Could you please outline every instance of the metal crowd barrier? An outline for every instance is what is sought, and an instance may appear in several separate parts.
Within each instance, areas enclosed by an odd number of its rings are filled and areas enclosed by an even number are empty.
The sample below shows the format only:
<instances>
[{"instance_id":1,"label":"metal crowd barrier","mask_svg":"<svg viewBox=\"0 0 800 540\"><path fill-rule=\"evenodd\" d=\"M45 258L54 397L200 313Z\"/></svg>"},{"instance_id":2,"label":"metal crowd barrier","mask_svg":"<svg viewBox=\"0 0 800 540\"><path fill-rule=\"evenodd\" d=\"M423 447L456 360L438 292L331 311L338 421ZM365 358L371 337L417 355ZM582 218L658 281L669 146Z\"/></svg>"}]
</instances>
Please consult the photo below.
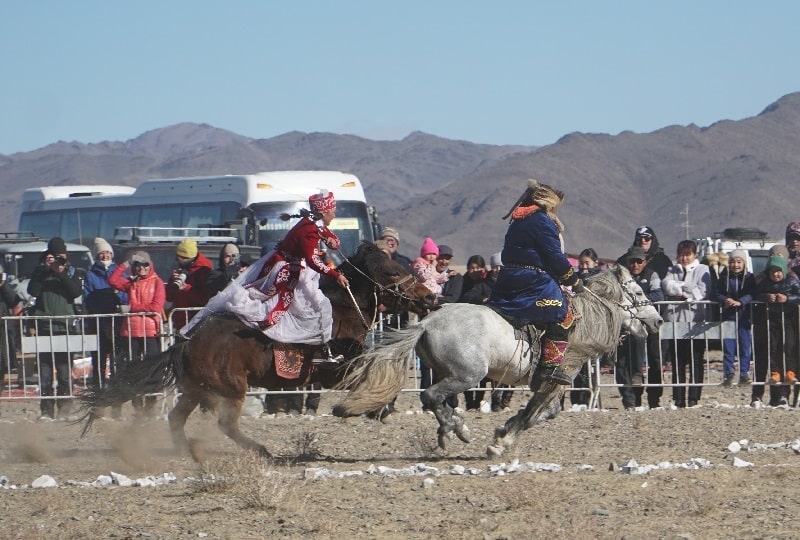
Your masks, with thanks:
<instances>
[{"instance_id":1,"label":"metal crowd barrier","mask_svg":"<svg viewBox=\"0 0 800 540\"><path fill-rule=\"evenodd\" d=\"M0 318L3 328L0 337L0 369L3 377L0 389L0 400L17 400L39 398L39 364L47 361L55 374L58 354L66 354L70 363L69 391L66 397L77 397L90 383L105 384L115 369L114 361L128 361L133 356L130 341L119 335L119 330L134 318L156 314L79 315L67 317L11 316ZM707 351L719 348L722 340L735 339L739 330L739 319L725 320L723 309L714 302L658 302L658 308L666 319L659 333L659 357L650 359L646 346L640 359L641 364L635 382L620 376L620 364L613 359L610 367L600 357L589 361L590 384L588 388L574 387L566 390L589 392L589 407L601 406L603 391L613 391L628 387L671 389L677 386L711 386L721 384L722 366L713 361ZM765 385L772 368L785 372L798 363L798 355L800 306L793 306L788 315L771 314L764 303L754 302L747 307L753 326L748 330L753 346L753 357L749 372L753 385ZM668 353L680 342L688 343L690 353L697 347L703 347L703 382L694 378L694 358L689 360L688 373L685 382L672 382L672 356ZM175 341L181 323L177 322L188 313L198 311L193 308L173 309L162 329L160 346L163 351ZM382 314L368 338L368 345L379 344L383 334L401 326L401 317ZM694 322L666 320L667 312L678 307L702 308L707 311L706 320ZM411 354L408 361L409 377L404 392L420 392L423 368L415 354ZM287 387L280 390L251 389L249 395L262 397L267 394L302 394L328 392L317 388ZM768 331L770 323L787 327L792 331L779 335L781 343L773 343L777 337ZM656 383L647 381L653 369L662 374ZM741 373L737 339L736 374ZM529 391L527 387L501 389L519 392ZM491 388L473 388L472 390L491 392ZM670 395L662 396L662 405L669 401ZM771 358L777 350L781 357ZM100 330L111 327L111 332ZM112 362L103 362L109 356Z\"/></svg>"}]
</instances>

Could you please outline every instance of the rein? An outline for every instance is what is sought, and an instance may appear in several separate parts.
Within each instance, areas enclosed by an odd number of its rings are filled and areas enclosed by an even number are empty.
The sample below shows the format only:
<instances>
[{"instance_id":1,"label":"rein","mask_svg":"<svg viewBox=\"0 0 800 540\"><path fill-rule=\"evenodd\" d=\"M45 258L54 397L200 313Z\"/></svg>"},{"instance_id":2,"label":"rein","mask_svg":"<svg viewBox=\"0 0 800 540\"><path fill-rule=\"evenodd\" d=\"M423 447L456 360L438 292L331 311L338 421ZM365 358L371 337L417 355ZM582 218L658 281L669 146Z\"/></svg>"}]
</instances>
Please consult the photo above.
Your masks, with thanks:
<instances>
[{"instance_id":1,"label":"rein","mask_svg":"<svg viewBox=\"0 0 800 540\"><path fill-rule=\"evenodd\" d=\"M584 287L584 290L588 292L597 299L612 303L630 314L632 318L644 323L645 319L637 315L639 307L654 305L652 301L648 300L643 302L636 302L636 296L627 289L625 285L632 284L636 284L635 280L630 279L620 283L622 290L631 300L631 304L624 304L612 299L603 298L598 295L588 287Z\"/></svg>"}]
</instances>

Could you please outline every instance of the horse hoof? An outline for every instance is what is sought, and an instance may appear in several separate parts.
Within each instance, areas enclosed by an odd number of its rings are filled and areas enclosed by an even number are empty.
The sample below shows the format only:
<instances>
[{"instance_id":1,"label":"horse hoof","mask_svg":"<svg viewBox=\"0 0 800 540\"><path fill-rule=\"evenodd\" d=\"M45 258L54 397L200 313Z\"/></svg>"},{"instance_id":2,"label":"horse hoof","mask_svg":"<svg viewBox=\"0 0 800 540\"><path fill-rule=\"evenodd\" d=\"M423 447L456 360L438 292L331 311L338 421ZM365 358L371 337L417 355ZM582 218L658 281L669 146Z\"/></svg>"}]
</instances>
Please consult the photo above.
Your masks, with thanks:
<instances>
[{"instance_id":1,"label":"horse hoof","mask_svg":"<svg viewBox=\"0 0 800 540\"><path fill-rule=\"evenodd\" d=\"M447 450L447 446L448 442L452 437L452 432L446 432L448 433L443 433L439 434L438 438L438 442L439 448L443 450Z\"/></svg>"},{"instance_id":2,"label":"horse hoof","mask_svg":"<svg viewBox=\"0 0 800 540\"><path fill-rule=\"evenodd\" d=\"M462 442L467 443L471 443L471 436L469 428L464 424L463 424L454 431L458 437Z\"/></svg>"},{"instance_id":3,"label":"horse hoof","mask_svg":"<svg viewBox=\"0 0 800 540\"><path fill-rule=\"evenodd\" d=\"M491 458L501 457L504 452L504 448L501 446L489 445L486 450L487 456Z\"/></svg>"}]
</instances>

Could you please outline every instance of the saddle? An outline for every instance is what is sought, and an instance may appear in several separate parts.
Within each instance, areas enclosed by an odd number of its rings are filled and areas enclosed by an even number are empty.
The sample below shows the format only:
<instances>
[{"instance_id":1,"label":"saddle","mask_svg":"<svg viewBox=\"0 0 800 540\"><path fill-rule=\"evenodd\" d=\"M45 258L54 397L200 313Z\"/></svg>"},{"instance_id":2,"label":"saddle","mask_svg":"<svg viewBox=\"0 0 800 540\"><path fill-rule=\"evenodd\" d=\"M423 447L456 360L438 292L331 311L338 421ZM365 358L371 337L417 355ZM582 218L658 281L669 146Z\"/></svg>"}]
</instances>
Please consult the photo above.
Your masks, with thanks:
<instances>
[{"instance_id":1,"label":"saddle","mask_svg":"<svg viewBox=\"0 0 800 540\"><path fill-rule=\"evenodd\" d=\"M524 341L529 345L529 350L533 351L533 346L539 343L541 336L544 332L544 328L541 328L536 324L505 313L498 308L492 306L488 306L510 324L514 328L515 339Z\"/></svg>"}]
</instances>

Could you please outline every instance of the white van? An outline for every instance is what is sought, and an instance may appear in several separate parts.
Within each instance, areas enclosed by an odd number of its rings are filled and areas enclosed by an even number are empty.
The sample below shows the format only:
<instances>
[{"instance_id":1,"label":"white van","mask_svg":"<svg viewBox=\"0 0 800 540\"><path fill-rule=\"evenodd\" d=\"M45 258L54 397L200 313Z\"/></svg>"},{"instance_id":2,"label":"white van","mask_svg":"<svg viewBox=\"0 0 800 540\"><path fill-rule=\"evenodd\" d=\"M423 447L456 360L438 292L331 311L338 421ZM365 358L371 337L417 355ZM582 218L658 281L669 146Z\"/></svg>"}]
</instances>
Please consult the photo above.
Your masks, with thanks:
<instances>
[{"instance_id":1,"label":"white van","mask_svg":"<svg viewBox=\"0 0 800 540\"><path fill-rule=\"evenodd\" d=\"M711 237L700 238L695 240L698 246L698 259L703 260L708 260L708 256L714 254L723 254L727 255L734 250L739 249L747 252L746 269L756 274L763 271L767 264L769 249L776 244L782 244L783 242L768 239L768 233L756 228L727 228L720 232L716 232Z\"/></svg>"},{"instance_id":2,"label":"white van","mask_svg":"<svg viewBox=\"0 0 800 540\"><path fill-rule=\"evenodd\" d=\"M41 263L41 257L47 249L47 241L38 238L28 233L16 233L0 233L0 263L3 267L3 272L7 274L6 279L14 291L27 303L30 299L27 290L27 284L31 275L36 267ZM94 262L91 252L86 246L80 244L66 243L68 260L73 267L88 270Z\"/></svg>"}]
</instances>

